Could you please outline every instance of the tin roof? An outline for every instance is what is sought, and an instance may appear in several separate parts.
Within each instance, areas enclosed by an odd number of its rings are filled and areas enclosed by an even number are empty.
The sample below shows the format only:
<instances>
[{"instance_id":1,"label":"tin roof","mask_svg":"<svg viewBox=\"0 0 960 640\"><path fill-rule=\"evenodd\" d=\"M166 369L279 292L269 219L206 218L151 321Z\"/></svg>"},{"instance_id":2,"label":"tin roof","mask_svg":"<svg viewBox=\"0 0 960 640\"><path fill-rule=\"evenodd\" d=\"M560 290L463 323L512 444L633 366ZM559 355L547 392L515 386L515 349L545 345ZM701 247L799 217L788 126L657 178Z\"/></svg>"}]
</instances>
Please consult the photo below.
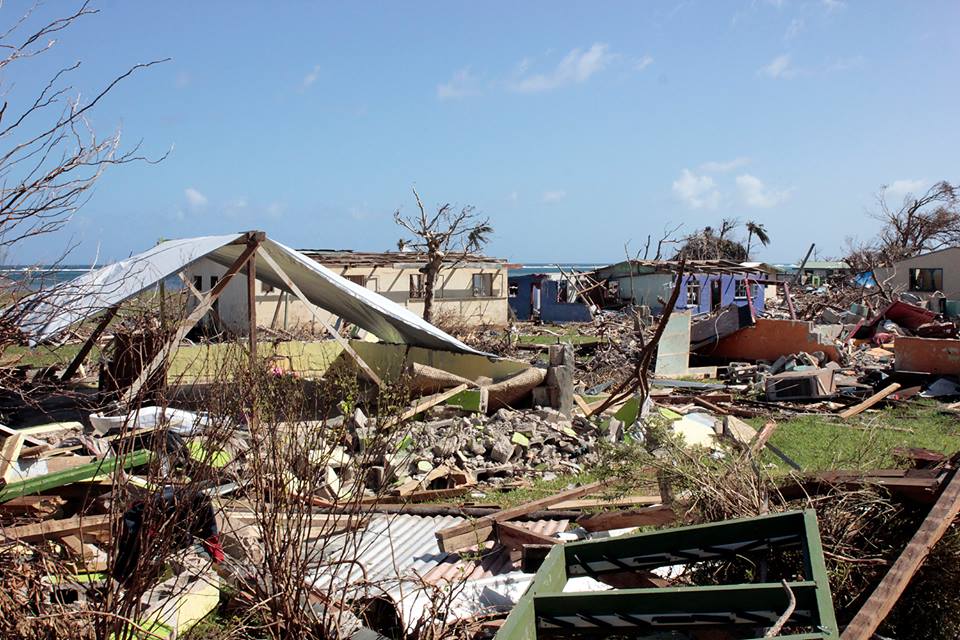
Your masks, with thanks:
<instances>
[{"instance_id":1,"label":"tin roof","mask_svg":"<svg viewBox=\"0 0 960 640\"><path fill-rule=\"evenodd\" d=\"M417 252L357 252L350 250L313 249L300 249L299 251L325 266L346 267L382 266L387 267L397 265L424 265L427 260L426 254ZM506 260L477 254L471 254L462 259L445 261L448 265L457 262L461 264L478 264L492 266L502 266L506 264Z\"/></svg>"}]
</instances>

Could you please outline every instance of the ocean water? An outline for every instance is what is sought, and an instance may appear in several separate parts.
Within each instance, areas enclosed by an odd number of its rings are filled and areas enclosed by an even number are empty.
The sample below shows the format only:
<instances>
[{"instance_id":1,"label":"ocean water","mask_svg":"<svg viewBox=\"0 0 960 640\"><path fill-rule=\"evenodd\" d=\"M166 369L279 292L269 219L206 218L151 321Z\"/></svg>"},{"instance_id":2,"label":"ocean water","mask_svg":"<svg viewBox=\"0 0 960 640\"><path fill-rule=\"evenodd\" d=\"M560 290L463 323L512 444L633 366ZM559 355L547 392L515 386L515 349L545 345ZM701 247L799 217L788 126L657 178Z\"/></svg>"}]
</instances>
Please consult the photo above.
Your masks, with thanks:
<instances>
[{"instance_id":1,"label":"ocean water","mask_svg":"<svg viewBox=\"0 0 960 640\"><path fill-rule=\"evenodd\" d=\"M91 267L86 265L9 265L0 267L0 281L9 281L27 286L32 289L42 288L47 289L63 283L68 282L89 272ZM171 290L183 288L182 281L175 275L168 277L165 281L166 287Z\"/></svg>"}]
</instances>

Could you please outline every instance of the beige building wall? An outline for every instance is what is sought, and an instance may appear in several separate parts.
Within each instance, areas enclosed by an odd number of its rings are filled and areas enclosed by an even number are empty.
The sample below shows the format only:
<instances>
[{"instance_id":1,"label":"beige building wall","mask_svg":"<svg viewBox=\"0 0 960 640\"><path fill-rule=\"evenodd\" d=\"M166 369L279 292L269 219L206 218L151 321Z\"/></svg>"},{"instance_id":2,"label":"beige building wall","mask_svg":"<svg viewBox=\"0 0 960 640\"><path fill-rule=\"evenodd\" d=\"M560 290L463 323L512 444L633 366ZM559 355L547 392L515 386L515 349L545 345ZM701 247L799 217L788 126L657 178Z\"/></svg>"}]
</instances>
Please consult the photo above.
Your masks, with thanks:
<instances>
[{"instance_id":1,"label":"beige building wall","mask_svg":"<svg viewBox=\"0 0 960 640\"><path fill-rule=\"evenodd\" d=\"M878 269L875 275L878 281L897 293L907 292L926 300L944 297L949 300L960 300L960 247L955 247L929 253L898 262L893 268Z\"/></svg>"},{"instance_id":2,"label":"beige building wall","mask_svg":"<svg viewBox=\"0 0 960 640\"><path fill-rule=\"evenodd\" d=\"M507 268L494 264L459 266L441 271L435 297L435 324L463 322L467 326L504 326L508 323ZM422 298L411 297L410 275L420 276L417 265L400 265L353 267L327 267L336 273L354 281L421 316L423 312ZM291 329L306 326L320 332L321 327L306 305L292 295L270 287L258 281L256 291L258 325ZM247 326L246 297L246 279L240 274L231 281L218 300L218 312L225 329L244 334ZM226 268L208 260L202 260L185 271L187 276L195 285L199 276L204 293L212 288L213 278L221 278ZM473 283L475 274L487 274L486 284L491 284L490 296L474 295ZM326 322L333 324L338 320L336 316L321 308L315 309Z\"/></svg>"}]
</instances>

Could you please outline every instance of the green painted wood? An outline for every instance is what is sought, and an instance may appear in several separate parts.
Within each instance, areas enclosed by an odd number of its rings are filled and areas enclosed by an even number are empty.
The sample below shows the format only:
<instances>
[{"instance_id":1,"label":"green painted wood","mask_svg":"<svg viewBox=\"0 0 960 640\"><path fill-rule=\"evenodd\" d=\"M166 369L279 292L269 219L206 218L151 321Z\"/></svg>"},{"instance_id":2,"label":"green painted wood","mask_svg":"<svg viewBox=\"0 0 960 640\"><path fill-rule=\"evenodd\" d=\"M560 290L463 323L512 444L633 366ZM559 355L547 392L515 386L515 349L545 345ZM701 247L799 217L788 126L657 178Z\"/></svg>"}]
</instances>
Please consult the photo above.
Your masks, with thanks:
<instances>
[{"instance_id":1,"label":"green painted wood","mask_svg":"<svg viewBox=\"0 0 960 640\"><path fill-rule=\"evenodd\" d=\"M556 594L561 593L567 579L565 565L563 545L555 545L547 555L530 586L514 607L506 620L497 633L494 640L536 640L536 623L534 609L534 597L538 594Z\"/></svg>"},{"instance_id":2,"label":"green painted wood","mask_svg":"<svg viewBox=\"0 0 960 640\"><path fill-rule=\"evenodd\" d=\"M481 392L477 389L466 389L446 400L445 404L449 406L454 406L464 410L476 413L481 412Z\"/></svg>"},{"instance_id":3,"label":"green painted wood","mask_svg":"<svg viewBox=\"0 0 960 640\"><path fill-rule=\"evenodd\" d=\"M97 477L106 475L114 471L120 463L120 458L109 458L62 471L11 483L0 489L0 504L15 498L38 493L77 482L93 479ZM122 458L122 468L127 469L145 464L152 458L152 452L145 450L140 450L127 455Z\"/></svg>"}]
</instances>

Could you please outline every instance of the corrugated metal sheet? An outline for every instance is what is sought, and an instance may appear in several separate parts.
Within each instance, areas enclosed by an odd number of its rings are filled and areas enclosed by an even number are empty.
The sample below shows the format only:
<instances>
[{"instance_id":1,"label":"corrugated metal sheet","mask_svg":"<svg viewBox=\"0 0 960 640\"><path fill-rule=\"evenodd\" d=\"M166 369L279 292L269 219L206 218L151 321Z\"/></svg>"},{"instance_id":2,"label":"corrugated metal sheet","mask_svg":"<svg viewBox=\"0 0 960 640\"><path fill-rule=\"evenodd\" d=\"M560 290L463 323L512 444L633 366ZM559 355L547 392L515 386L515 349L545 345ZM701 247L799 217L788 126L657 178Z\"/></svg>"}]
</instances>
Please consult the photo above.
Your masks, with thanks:
<instances>
[{"instance_id":1,"label":"corrugated metal sheet","mask_svg":"<svg viewBox=\"0 0 960 640\"><path fill-rule=\"evenodd\" d=\"M452 554L439 563L434 569L424 576L424 580L431 584L438 584L445 581L454 582L462 580L474 581L506 574L519 569L519 561L512 561L509 550L502 548L493 549L490 544L479 559L465 559L456 554ZM551 536L568 529L569 520L561 520L543 520L511 523L527 528L540 535Z\"/></svg>"},{"instance_id":2,"label":"corrugated metal sheet","mask_svg":"<svg viewBox=\"0 0 960 640\"><path fill-rule=\"evenodd\" d=\"M502 549L492 550L490 543L479 560L464 559L458 554L447 554L438 549L435 535L437 531L464 522L464 518L453 516L428 517L404 514L375 517L359 536L344 535L333 541L327 541L324 553L327 563L344 559L352 561L322 567L315 575L315 585L322 589L332 582L345 585L366 579L369 583L382 583L386 590L401 580L421 578L428 583L436 584L443 581L480 579L515 571L519 564L511 561L509 551ZM551 536L568 528L569 519L515 522L541 535Z\"/></svg>"}]
</instances>

